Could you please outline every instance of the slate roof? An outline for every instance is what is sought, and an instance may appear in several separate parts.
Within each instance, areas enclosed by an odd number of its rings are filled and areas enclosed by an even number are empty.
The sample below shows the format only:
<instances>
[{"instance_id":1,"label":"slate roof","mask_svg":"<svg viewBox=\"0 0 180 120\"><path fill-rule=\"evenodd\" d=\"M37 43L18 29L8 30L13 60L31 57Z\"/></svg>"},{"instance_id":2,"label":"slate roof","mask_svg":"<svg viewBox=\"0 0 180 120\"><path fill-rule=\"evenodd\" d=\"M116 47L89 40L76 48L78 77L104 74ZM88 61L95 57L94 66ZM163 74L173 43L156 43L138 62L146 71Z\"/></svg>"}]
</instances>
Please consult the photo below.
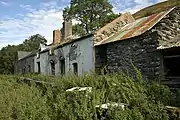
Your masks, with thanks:
<instances>
[{"instance_id":1,"label":"slate roof","mask_svg":"<svg viewBox=\"0 0 180 120\"><path fill-rule=\"evenodd\" d=\"M96 46L109 43L117 41L123 40L134 37L138 36L144 33L149 30L153 27L170 12L171 12L175 7L169 10L165 11L155 14L150 15L150 16L139 19L133 22L126 25L120 29L117 33L113 34L109 37L108 38L98 42L95 41L94 47L95 46Z\"/></svg>"},{"instance_id":2,"label":"slate roof","mask_svg":"<svg viewBox=\"0 0 180 120\"><path fill-rule=\"evenodd\" d=\"M30 52L25 56L17 60L22 60L29 57L34 56L36 55L37 51L34 51Z\"/></svg>"},{"instance_id":3,"label":"slate roof","mask_svg":"<svg viewBox=\"0 0 180 120\"><path fill-rule=\"evenodd\" d=\"M21 51L17 51L18 56L18 60L22 59L29 55L31 52Z\"/></svg>"}]
</instances>

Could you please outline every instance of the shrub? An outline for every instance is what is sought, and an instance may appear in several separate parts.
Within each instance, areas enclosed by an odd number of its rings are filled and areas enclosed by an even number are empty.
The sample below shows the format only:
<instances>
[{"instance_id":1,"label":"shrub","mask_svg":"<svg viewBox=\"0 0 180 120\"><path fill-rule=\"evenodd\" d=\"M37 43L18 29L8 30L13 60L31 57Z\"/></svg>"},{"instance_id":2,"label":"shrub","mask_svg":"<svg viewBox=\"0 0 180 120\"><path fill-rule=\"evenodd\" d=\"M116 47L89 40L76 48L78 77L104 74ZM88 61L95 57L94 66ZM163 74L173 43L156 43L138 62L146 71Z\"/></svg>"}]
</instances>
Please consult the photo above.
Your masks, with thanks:
<instances>
[{"instance_id":1,"label":"shrub","mask_svg":"<svg viewBox=\"0 0 180 120\"><path fill-rule=\"evenodd\" d=\"M30 87L24 84L22 85L15 83L15 81L14 80L18 78L14 77L11 77L5 76L7 77L0 77L0 97L1 95L0 102L0 119L5 120L17 119L22 120L48 120L49 118L47 112L46 100L46 96L42 97L40 91L34 87Z\"/></svg>"},{"instance_id":2,"label":"shrub","mask_svg":"<svg viewBox=\"0 0 180 120\"><path fill-rule=\"evenodd\" d=\"M73 75L61 77L51 77L43 76L39 75L35 76L28 75L28 77L38 80L47 81L54 81L54 86L50 86L46 85L40 88L32 86L28 86L24 84L18 84L13 81L20 78L18 77L12 77L8 76L0 77L1 84L0 89L1 89L0 94L2 99L1 100L0 105L4 109L1 109L0 113L3 119L10 119L13 115L20 119L41 119L64 120L94 120L98 119L97 112L102 113L104 109L97 109L95 105L99 105L107 103L124 103L128 104L128 108L125 109L110 107L106 114L109 119L118 120L162 120L168 120L169 116L164 108L169 104L170 98L170 93L169 89L165 86L152 82L143 81L141 76L139 73L137 78L134 79L127 75L122 73L115 74L101 75L91 74L85 74L80 77ZM92 92L88 93L86 91L74 92L76 91L68 92L66 90L73 87L92 87ZM42 88L44 89L46 86L46 92L42 95Z\"/></svg>"}]
</instances>

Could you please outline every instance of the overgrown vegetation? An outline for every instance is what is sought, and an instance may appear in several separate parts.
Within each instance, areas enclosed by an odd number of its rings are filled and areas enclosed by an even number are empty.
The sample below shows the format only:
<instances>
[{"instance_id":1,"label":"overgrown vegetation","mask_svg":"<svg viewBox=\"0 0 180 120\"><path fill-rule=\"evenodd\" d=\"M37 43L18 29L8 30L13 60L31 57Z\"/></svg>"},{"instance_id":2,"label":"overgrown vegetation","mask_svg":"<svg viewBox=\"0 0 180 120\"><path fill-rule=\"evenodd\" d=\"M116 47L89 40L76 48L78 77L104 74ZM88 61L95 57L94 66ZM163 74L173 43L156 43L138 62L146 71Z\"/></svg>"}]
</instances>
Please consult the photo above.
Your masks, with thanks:
<instances>
[{"instance_id":1,"label":"overgrown vegetation","mask_svg":"<svg viewBox=\"0 0 180 120\"><path fill-rule=\"evenodd\" d=\"M154 82L143 81L139 75L135 80L129 76L122 73L117 74L101 75L99 76L94 74L88 75L85 74L81 77L74 76L74 75L62 77L50 77L37 75L28 75L24 76L37 80L39 80L52 82L55 83L51 85L45 84L39 87L33 83L31 86L24 84L17 83L16 80L21 79L21 76L0 76L0 115L0 119L6 120L11 119L45 120L51 119L52 120L94 120L98 119L96 105L99 105L107 103L123 103L128 104L128 107L124 110L118 106L117 108L111 107L108 109L106 118L114 120L168 120L171 116L167 112L165 108L166 105L172 105L173 103L171 100L171 93L168 87L159 84ZM92 91L88 93L84 91L77 92L67 92L66 90L73 87L92 87ZM100 109L98 113L102 113L102 109Z\"/></svg>"}]
</instances>

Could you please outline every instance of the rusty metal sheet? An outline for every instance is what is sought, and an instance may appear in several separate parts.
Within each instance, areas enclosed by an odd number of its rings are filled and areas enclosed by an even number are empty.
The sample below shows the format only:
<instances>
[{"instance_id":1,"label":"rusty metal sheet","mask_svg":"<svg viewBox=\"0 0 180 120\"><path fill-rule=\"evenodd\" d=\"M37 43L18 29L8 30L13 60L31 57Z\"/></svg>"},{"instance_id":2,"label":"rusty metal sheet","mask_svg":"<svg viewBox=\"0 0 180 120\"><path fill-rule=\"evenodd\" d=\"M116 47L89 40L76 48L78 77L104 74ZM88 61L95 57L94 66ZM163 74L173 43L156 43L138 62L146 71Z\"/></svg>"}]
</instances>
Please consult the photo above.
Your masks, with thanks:
<instances>
[{"instance_id":1,"label":"rusty metal sheet","mask_svg":"<svg viewBox=\"0 0 180 120\"><path fill-rule=\"evenodd\" d=\"M134 22L130 23L123 27L120 31L108 38L98 42L95 42L94 46L97 46L102 44L106 44L111 42L120 41L118 40L123 40L137 36L138 36L144 33L149 30L155 25L162 19L171 11L175 8L173 8L167 11L161 12L157 14L153 14L147 17L142 18L137 20Z\"/></svg>"}]
</instances>

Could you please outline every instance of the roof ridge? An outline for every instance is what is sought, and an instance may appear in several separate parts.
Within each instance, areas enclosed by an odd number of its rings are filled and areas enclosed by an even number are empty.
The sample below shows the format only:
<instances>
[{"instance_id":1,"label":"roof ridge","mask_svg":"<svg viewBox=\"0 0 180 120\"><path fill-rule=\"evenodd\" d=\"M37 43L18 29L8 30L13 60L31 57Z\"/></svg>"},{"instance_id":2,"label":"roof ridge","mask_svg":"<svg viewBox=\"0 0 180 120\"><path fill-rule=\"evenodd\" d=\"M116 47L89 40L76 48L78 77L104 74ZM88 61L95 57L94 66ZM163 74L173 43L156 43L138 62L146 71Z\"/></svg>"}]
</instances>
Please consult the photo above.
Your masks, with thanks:
<instances>
[{"instance_id":1,"label":"roof ridge","mask_svg":"<svg viewBox=\"0 0 180 120\"><path fill-rule=\"evenodd\" d=\"M168 14L173 10L174 10L175 7L174 7L170 9L159 13L157 15L157 13L141 18L138 19L131 23L129 23L123 27L117 32L110 36L105 38L106 39L100 40L102 41L95 42L94 46L98 46L99 45L108 43L113 42L120 40L122 40L130 38L141 35L142 34L151 29L161 20Z\"/></svg>"}]
</instances>

